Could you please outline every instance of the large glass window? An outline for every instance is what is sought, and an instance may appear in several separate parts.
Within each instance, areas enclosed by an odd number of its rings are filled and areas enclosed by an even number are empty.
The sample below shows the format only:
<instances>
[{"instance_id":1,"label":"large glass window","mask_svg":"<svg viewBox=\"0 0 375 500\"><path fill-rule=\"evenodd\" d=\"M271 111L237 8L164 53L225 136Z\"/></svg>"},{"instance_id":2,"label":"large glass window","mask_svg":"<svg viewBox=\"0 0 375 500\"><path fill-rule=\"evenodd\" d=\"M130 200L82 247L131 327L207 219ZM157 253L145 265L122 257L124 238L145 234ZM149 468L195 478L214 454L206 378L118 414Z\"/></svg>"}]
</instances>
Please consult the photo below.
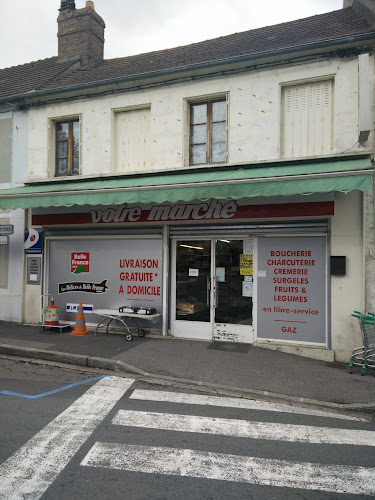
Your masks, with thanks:
<instances>
[{"instance_id":1,"label":"large glass window","mask_svg":"<svg viewBox=\"0 0 375 500\"><path fill-rule=\"evenodd\" d=\"M224 163L226 160L226 134L227 112L227 105L226 100L218 100L218 101L195 103L191 103L190 108L190 165L218 163Z\"/></svg>"},{"instance_id":2,"label":"large glass window","mask_svg":"<svg viewBox=\"0 0 375 500\"><path fill-rule=\"evenodd\" d=\"M56 123L56 167L55 172L56 176L60 176L79 175L79 152L80 146L79 141L80 129L78 120L71 120L69 121Z\"/></svg>"},{"instance_id":3,"label":"large glass window","mask_svg":"<svg viewBox=\"0 0 375 500\"><path fill-rule=\"evenodd\" d=\"M176 274L176 319L180 320L197 321L210 321L211 260L211 240L189 241L181 241L177 243Z\"/></svg>"}]
</instances>

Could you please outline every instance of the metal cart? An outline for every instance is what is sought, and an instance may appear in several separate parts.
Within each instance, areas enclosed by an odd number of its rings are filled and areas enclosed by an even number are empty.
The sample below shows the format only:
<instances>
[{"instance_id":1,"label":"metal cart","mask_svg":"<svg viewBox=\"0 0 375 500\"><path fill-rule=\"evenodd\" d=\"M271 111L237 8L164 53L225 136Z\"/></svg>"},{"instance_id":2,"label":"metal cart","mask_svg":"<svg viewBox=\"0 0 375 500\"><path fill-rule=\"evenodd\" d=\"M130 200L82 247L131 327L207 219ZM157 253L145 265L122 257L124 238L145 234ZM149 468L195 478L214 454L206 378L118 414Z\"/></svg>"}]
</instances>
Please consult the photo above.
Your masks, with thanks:
<instances>
[{"instance_id":1,"label":"metal cart","mask_svg":"<svg viewBox=\"0 0 375 500\"><path fill-rule=\"evenodd\" d=\"M349 363L349 369L350 373L353 373L353 367L356 366L361 367L361 373L364 377L368 368L375 368L375 313L368 313L364 315L358 311L354 311L351 315L359 320L359 323L363 341L363 345L354 349Z\"/></svg>"},{"instance_id":2,"label":"metal cart","mask_svg":"<svg viewBox=\"0 0 375 500\"><path fill-rule=\"evenodd\" d=\"M356 366L360 367L365 370L365 358L366 346L362 344L362 346L355 348L352 353L349 363L349 371L352 375L353 371L353 367ZM365 343L364 336L362 321L363 316L361 312L357 311L353 311L351 316L357 318L359 323L361 333L364 344Z\"/></svg>"},{"instance_id":3,"label":"metal cart","mask_svg":"<svg viewBox=\"0 0 375 500\"><path fill-rule=\"evenodd\" d=\"M367 313L362 321L363 325L364 334L366 349L364 362L365 368L363 371L363 375L365 375L367 369L375 369L375 314L371 313ZM374 374L375 377L375 371Z\"/></svg>"},{"instance_id":4,"label":"metal cart","mask_svg":"<svg viewBox=\"0 0 375 500\"><path fill-rule=\"evenodd\" d=\"M118 321L122 323L126 330L125 337L127 341L131 341L133 338L133 336L126 321L127 318L131 318L135 320L138 332L138 336L142 338L145 334L145 331L138 325L138 320L155 320L161 316L161 314L146 315L142 315L135 313L128 313L117 310L107 309L94 309L92 312L97 315L103 316L103 318L98 324L95 330L95 336L96 336L100 328L104 326L106 329L106 333L108 333L110 324L114 321Z\"/></svg>"},{"instance_id":5,"label":"metal cart","mask_svg":"<svg viewBox=\"0 0 375 500\"><path fill-rule=\"evenodd\" d=\"M56 325L45 324L45 308L46 307L45 300L46 297L53 297L52 294L44 294L42 295L41 296L41 320L39 323L39 327L42 331L46 328L59 330L60 333L71 328L71 324L60 323L60 322Z\"/></svg>"}]
</instances>

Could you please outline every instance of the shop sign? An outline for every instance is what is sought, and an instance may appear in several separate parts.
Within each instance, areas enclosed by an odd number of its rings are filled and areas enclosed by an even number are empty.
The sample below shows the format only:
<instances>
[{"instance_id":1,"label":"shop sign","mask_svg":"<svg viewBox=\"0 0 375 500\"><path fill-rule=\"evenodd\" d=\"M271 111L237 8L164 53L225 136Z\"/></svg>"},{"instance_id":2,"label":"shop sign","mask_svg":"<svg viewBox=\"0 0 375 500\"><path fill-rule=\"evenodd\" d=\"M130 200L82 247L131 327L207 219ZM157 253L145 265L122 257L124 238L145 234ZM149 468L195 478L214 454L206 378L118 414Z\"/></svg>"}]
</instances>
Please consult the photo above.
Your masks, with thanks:
<instances>
[{"instance_id":1,"label":"shop sign","mask_svg":"<svg viewBox=\"0 0 375 500\"><path fill-rule=\"evenodd\" d=\"M103 281L99 283L83 282L67 282L58 284L58 293L60 294L70 292L80 292L96 294L101 294L105 293L108 289L107 280L103 280Z\"/></svg>"},{"instance_id":2,"label":"shop sign","mask_svg":"<svg viewBox=\"0 0 375 500\"><path fill-rule=\"evenodd\" d=\"M258 265L258 337L296 341L325 343L326 285L326 241L324 237L309 237L297 238L270 238L259 240Z\"/></svg>"},{"instance_id":3,"label":"shop sign","mask_svg":"<svg viewBox=\"0 0 375 500\"><path fill-rule=\"evenodd\" d=\"M73 252L75 253L71 253L71 273L75 274L88 273L90 269L89 263L90 261L90 256L89 252Z\"/></svg>"},{"instance_id":4,"label":"shop sign","mask_svg":"<svg viewBox=\"0 0 375 500\"><path fill-rule=\"evenodd\" d=\"M172 223L180 221L200 221L256 219L264 218L328 216L334 213L334 201L324 201L296 203L288 203L250 204L235 200L219 200L211 199L204 202L200 202L154 205L131 205L125 204L109 207L105 206L92 209L88 207L82 208L82 212L73 213L61 211L57 213L42 214L34 213L32 219L34 225L75 225L141 223L160 223L167 222Z\"/></svg>"},{"instance_id":5,"label":"shop sign","mask_svg":"<svg viewBox=\"0 0 375 500\"><path fill-rule=\"evenodd\" d=\"M12 225L0 225L0 235L8 235L13 234L14 230L14 226Z\"/></svg>"},{"instance_id":6,"label":"shop sign","mask_svg":"<svg viewBox=\"0 0 375 500\"><path fill-rule=\"evenodd\" d=\"M26 254L42 254L43 242L43 229L37 228L30 228L25 230L25 241L24 245Z\"/></svg>"}]
</instances>

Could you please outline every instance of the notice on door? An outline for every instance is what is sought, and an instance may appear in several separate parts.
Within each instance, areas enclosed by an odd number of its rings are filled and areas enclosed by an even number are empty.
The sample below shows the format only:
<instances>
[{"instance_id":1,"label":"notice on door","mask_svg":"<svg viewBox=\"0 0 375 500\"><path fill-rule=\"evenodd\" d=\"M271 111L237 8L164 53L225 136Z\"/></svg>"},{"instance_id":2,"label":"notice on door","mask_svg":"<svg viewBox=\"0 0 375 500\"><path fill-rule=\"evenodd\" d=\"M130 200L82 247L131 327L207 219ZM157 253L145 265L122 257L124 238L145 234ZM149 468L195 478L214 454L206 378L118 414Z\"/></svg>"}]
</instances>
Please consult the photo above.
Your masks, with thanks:
<instances>
[{"instance_id":1,"label":"notice on door","mask_svg":"<svg viewBox=\"0 0 375 500\"><path fill-rule=\"evenodd\" d=\"M297 238L269 238L259 241L259 268L266 271L263 276L258 273L258 337L295 341L326 343L326 241L324 237L309 237Z\"/></svg>"},{"instance_id":2,"label":"notice on door","mask_svg":"<svg viewBox=\"0 0 375 500\"><path fill-rule=\"evenodd\" d=\"M240 257L240 274L243 275L253 275L253 255L251 254L241 254Z\"/></svg>"}]
</instances>

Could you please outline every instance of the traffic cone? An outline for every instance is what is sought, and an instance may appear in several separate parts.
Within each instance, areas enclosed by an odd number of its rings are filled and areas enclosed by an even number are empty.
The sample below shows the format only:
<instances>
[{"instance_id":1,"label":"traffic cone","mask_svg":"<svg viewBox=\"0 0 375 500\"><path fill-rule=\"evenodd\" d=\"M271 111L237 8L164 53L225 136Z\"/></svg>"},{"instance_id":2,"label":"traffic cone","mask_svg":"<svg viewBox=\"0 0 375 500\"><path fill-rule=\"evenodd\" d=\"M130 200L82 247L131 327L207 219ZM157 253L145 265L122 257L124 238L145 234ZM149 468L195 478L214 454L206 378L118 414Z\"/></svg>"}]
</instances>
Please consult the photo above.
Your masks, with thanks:
<instances>
[{"instance_id":1,"label":"traffic cone","mask_svg":"<svg viewBox=\"0 0 375 500\"><path fill-rule=\"evenodd\" d=\"M71 335L79 336L83 336L88 334L90 333L86 328L84 315L83 310L82 302L80 302L79 305L77 314L76 319L76 325L74 329L71 333Z\"/></svg>"}]
</instances>

